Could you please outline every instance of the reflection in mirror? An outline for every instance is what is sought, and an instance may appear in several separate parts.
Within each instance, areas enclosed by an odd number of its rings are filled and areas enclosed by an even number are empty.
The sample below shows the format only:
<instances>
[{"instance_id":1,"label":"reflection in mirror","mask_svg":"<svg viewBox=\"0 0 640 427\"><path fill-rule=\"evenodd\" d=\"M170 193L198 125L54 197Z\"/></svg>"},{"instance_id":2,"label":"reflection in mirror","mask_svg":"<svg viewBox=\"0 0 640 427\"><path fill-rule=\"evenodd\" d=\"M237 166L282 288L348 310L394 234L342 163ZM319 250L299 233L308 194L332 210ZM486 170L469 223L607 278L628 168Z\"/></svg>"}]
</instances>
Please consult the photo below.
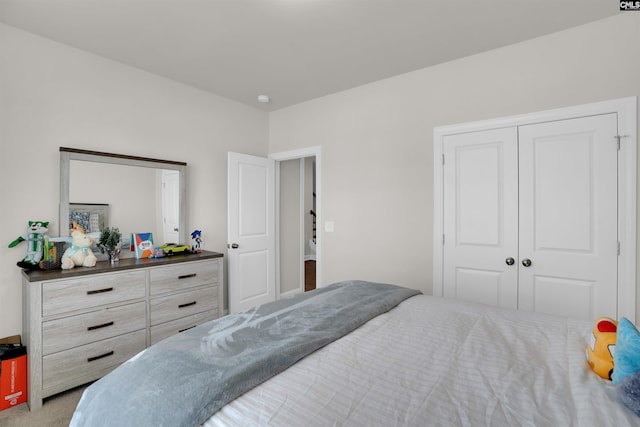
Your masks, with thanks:
<instances>
[{"instance_id":1,"label":"reflection in mirror","mask_svg":"<svg viewBox=\"0 0 640 427\"><path fill-rule=\"evenodd\" d=\"M186 163L129 156L60 147L60 181L61 185L60 208L60 236L69 235L69 221L62 218L70 218L70 203L87 206L96 205L108 205L107 222L103 226L118 227L126 240L135 232L152 232L155 244L188 242L184 222L186 218L184 202L185 198L185 177Z\"/></svg>"},{"instance_id":2,"label":"reflection in mirror","mask_svg":"<svg viewBox=\"0 0 640 427\"><path fill-rule=\"evenodd\" d=\"M109 208L109 204L87 204L69 203L69 234L74 228L79 227L87 233L94 233L102 231L109 223L108 216Z\"/></svg>"}]
</instances>

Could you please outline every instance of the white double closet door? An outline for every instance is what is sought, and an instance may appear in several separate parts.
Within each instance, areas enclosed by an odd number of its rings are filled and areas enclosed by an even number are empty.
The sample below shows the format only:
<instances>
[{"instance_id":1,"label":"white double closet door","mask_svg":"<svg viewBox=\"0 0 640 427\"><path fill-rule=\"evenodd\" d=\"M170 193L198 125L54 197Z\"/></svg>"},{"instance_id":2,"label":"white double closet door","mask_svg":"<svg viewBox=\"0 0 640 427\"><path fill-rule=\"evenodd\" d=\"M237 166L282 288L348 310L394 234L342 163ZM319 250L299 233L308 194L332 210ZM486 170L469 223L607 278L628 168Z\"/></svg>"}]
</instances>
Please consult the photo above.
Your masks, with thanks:
<instances>
[{"instance_id":1,"label":"white double closet door","mask_svg":"<svg viewBox=\"0 0 640 427\"><path fill-rule=\"evenodd\" d=\"M617 265L618 259L617 204L617 118L615 113L595 116L445 136L443 143L444 162L443 171L443 296L497 306L588 319L603 315L617 316Z\"/></svg>"}]
</instances>

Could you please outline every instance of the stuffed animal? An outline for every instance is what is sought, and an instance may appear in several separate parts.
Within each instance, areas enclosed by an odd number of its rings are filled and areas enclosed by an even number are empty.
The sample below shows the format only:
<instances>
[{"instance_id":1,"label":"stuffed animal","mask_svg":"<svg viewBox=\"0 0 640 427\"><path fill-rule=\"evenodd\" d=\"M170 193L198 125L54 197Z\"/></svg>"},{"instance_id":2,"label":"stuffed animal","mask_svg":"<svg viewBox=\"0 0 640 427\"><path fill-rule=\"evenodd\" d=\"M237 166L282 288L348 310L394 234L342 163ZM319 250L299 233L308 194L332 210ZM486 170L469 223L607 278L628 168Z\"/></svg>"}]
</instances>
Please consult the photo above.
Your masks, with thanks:
<instances>
[{"instance_id":1,"label":"stuffed animal","mask_svg":"<svg viewBox=\"0 0 640 427\"><path fill-rule=\"evenodd\" d=\"M17 238L8 245L9 248L14 247L23 241L27 241L28 244L25 257L16 264L20 267L28 269L39 269L39 262L43 257L43 245L45 234L48 230L48 226L49 222L37 221L29 221L28 226L27 233Z\"/></svg>"},{"instance_id":2,"label":"stuffed animal","mask_svg":"<svg viewBox=\"0 0 640 427\"><path fill-rule=\"evenodd\" d=\"M589 347L587 349L587 360L592 370L601 377L607 379L611 380L614 368L614 360L618 322L608 317L601 317L596 320L596 324L593 329Z\"/></svg>"},{"instance_id":3,"label":"stuffed animal","mask_svg":"<svg viewBox=\"0 0 640 427\"><path fill-rule=\"evenodd\" d=\"M629 319L622 317L618 324L617 335L616 352L614 358L615 369L612 379L613 383L616 387L619 400L637 415L640 416L640 332L636 327Z\"/></svg>"},{"instance_id":4,"label":"stuffed animal","mask_svg":"<svg viewBox=\"0 0 640 427\"><path fill-rule=\"evenodd\" d=\"M61 260L62 262L61 269L71 269L76 266L91 267L95 266L97 259L90 248L96 241L86 234L80 229L76 229L71 232L72 241L70 247L66 249Z\"/></svg>"}]
</instances>

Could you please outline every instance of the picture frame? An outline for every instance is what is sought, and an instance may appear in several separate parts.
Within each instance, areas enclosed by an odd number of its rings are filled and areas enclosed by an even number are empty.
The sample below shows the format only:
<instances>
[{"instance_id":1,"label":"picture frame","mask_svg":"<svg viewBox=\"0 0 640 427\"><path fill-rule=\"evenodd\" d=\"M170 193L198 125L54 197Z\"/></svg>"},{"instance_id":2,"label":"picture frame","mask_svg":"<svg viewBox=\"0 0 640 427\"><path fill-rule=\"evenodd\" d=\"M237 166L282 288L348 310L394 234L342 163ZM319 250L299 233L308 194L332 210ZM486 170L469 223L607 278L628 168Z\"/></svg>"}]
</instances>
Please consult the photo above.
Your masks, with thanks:
<instances>
[{"instance_id":1,"label":"picture frame","mask_svg":"<svg viewBox=\"0 0 640 427\"><path fill-rule=\"evenodd\" d=\"M73 228L73 222L75 222L84 229L85 233L100 233L105 227L109 226L109 204L87 203L69 203L69 234Z\"/></svg>"}]
</instances>

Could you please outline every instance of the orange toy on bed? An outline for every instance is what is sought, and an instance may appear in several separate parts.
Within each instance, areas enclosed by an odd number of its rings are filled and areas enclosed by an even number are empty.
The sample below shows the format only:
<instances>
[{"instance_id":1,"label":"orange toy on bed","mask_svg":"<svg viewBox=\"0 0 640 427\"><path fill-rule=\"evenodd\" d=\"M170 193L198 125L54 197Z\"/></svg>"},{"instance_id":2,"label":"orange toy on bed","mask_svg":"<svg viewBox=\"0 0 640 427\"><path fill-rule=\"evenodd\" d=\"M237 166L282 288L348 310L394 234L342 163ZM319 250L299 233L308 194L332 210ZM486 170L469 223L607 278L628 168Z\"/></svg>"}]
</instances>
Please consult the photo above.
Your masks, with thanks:
<instances>
[{"instance_id":1,"label":"orange toy on bed","mask_svg":"<svg viewBox=\"0 0 640 427\"><path fill-rule=\"evenodd\" d=\"M589 346L587 349L587 360L592 370L597 374L603 378L611 380L611 376L613 372L614 364L614 359L617 331L617 326L618 322L608 317L602 317L597 319L595 327L593 329Z\"/></svg>"}]
</instances>

